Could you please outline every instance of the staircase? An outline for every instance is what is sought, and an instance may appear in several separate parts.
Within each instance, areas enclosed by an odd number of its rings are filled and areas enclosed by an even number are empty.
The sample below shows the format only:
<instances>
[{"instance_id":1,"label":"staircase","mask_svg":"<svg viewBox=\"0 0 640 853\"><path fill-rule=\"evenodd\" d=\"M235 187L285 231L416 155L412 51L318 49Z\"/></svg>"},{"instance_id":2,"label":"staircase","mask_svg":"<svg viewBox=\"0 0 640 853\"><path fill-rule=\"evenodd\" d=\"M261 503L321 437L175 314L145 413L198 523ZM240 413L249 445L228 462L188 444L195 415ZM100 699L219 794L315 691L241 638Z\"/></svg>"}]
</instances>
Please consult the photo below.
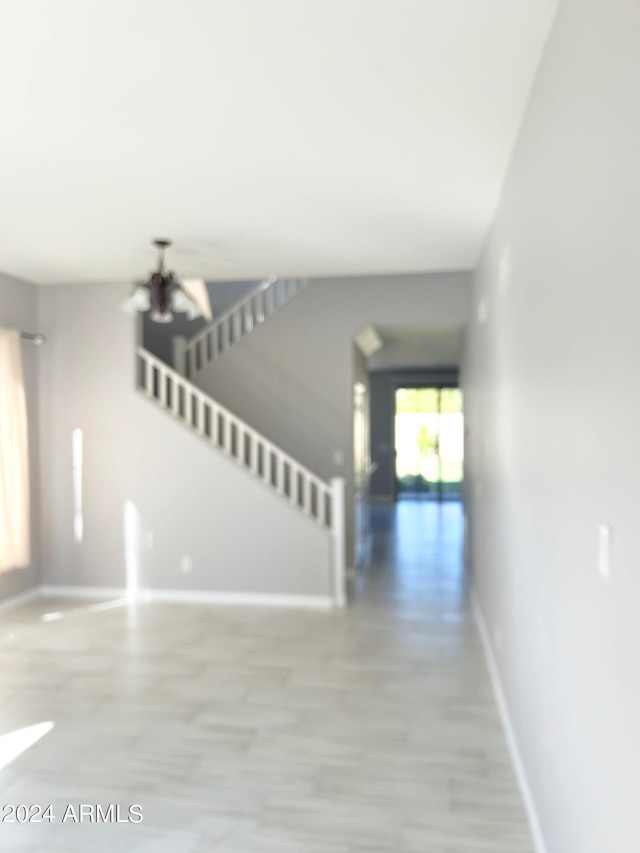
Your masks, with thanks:
<instances>
[{"instance_id":1,"label":"staircase","mask_svg":"<svg viewBox=\"0 0 640 853\"><path fill-rule=\"evenodd\" d=\"M179 372L184 374L187 378L192 378L238 343L306 287L309 282L305 279L282 279L272 278L259 285L243 299L188 341L182 338L174 338L174 364Z\"/></svg>"},{"instance_id":2,"label":"staircase","mask_svg":"<svg viewBox=\"0 0 640 853\"><path fill-rule=\"evenodd\" d=\"M191 381L141 347L137 350L137 388L152 402L232 461L267 488L279 499L285 501L295 511L303 513L311 522L326 530L332 541L332 574L335 605L341 608L345 603L345 483L341 477L326 483L194 385ZM229 318L236 316L240 306L225 315ZM256 297L253 293L242 305ZM249 332L248 327L244 326L243 336ZM199 337L204 340L210 329ZM220 328L221 318L214 326Z\"/></svg>"}]
</instances>

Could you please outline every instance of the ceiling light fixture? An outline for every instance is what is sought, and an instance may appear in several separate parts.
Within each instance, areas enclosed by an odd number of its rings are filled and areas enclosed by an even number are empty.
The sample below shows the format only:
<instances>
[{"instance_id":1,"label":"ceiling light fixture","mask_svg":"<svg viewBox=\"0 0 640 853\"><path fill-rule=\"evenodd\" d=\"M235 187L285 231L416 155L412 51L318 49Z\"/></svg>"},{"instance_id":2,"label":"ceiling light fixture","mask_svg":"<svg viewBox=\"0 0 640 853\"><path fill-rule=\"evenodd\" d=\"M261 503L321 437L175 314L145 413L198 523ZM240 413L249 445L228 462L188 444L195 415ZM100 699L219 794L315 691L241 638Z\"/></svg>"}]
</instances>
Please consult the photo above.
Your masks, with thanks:
<instances>
[{"instance_id":1,"label":"ceiling light fixture","mask_svg":"<svg viewBox=\"0 0 640 853\"><path fill-rule=\"evenodd\" d=\"M159 251L158 267L148 281L136 284L134 291L121 307L124 311L132 316L139 312L151 311L151 320L160 323L170 323L173 319L173 312L185 313L190 321L202 316L209 321L213 319L205 282L200 279L179 281L173 272L165 269L165 252L172 242L165 239L157 239L152 242Z\"/></svg>"},{"instance_id":2,"label":"ceiling light fixture","mask_svg":"<svg viewBox=\"0 0 640 853\"><path fill-rule=\"evenodd\" d=\"M375 327L371 326L367 326L359 330L354 337L355 344L362 353L367 358L371 356L383 347L384 343L381 336Z\"/></svg>"}]
</instances>

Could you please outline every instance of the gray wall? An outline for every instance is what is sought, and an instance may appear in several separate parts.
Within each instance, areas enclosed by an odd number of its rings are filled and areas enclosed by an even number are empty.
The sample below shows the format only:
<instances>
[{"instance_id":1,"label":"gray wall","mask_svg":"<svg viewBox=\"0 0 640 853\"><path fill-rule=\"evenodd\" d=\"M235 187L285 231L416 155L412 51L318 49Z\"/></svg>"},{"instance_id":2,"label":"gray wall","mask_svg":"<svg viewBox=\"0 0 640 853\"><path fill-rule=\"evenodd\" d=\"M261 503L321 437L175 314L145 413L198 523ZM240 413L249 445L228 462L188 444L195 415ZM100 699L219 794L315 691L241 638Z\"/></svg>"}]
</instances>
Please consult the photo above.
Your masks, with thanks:
<instances>
[{"instance_id":1,"label":"gray wall","mask_svg":"<svg viewBox=\"0 0 640 853\"><path fill-rule=\"evenodd\" d=\"M29 463L30 467L32 564L29 568L15 570L0 575L0 600L22 593L39 583L40 575L39 496L39 447L38 443L39 427L38 383L38 348L31 344L23 343L22 347L29 432ZM20 330L38 332L37 288L25 282L0 274L0 327Z\"/></svg>"},{"instance_id":2,"label":"gray wall","mask_svg":"<svg viewBox=\"0 0 640 853\"><path fill-rule=\"evenodd\" d=\"M452 273L349 278L315 279L289 303L224 356L196 377L196 382L226 406L321 477L344 476L351 480L353 469L353 335L366 324L396 326L421 324L427 330L464 326L468 312L471 282L470 273ZM349 556L352 552L352 519L349 515ZM354 504L349 493L348 506L350 513Z\"/></svg>"},{"instance_id":3,"label":"gray wall","mask_svg":"<svg viewBox=\"0 0 640 853\"><path fill-rule=\"evenodd\" d=\"M458 383L458 367L446 369L403 371L392 370L386 371L378 370L370 373L370 413L371 435L371 458L376 467L370 482L370 494L372 498L382 500L392 500L395 496L395 434L394 427L395 405L395 392L398 387L416 385L435 386L445 384L455 387Z\"/></svg>"},{"instance_id":4,"label":"gray wall","mask_svg":"<svg viewBox=\"0 0 640 853\"><path fill-rule=\"evenodd\" d=\"M42 328L51 338L42 359L41 401L45 424L42 449L45 562L43 576L47 584L124 587L126 579L125 506L131 508L129 550L140 563L141 585L149 588L327 596L330 590L329 535L277 497L256 480L134 391L134 321L118 310L128 288L114 285L44 287L41 291ZM80 544L73 540L71 437L73 428L84 430L84 538ZM193 559L193 572L185 575L179 570L182 556Z\"/></svg>"},{"instance_id":5,"label":"gray wall","mask_svg":"<svg viewBox=\"0 0 640 853\"><path fill-rule=\"evenodd\" d=\"M563 0L534 91L494 226L475 283L475 304L486 299L488 322L471 329L465 366L469 464L473 479L469 500L474 580L490 631L512 720L550 853L635 853L640 847L640 737L640 668L636 659L640 640L640 526L638 522L640 471L640 332L640 4L635 0ZM598 573L598 524L613 525L612 571L608 582ZM500 286L499 263L505 244L511 244L513 277L506 291Z\"/></svg>"}]
</instances>

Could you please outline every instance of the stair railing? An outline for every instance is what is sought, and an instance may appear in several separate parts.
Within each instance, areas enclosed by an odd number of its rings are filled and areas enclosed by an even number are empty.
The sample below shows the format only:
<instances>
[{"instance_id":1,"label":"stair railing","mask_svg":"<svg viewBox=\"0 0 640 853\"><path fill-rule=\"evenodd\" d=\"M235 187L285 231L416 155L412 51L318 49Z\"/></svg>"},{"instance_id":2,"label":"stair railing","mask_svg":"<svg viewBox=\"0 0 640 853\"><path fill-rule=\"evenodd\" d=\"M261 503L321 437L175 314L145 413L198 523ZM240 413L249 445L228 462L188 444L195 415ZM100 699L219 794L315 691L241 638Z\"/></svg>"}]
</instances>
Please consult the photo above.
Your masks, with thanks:
<instances>
[{"instance_id":1,"label":"stair railing","mask_svg":"<svg viewBox=\"0 0 640 853\"><path fill-rule=\"evenodd\" d=\"M192 378L237 343L254 329L260 325L307 285L307 280L298 278L288 279L271 278L262 282L240 301L189 340L178 337L174 338L174 365L177 371L188 378Z\"/></svg>"},{"instance_id":2,"label":"stair railing","mask_svg":"<svg viewBox=\"0 0 640 853\"><path fill-rule=\"evenodd\" d=\"M235 462L290 504L332 535L332 563L334 598L337 606L345 606L346 555L345 538L345 482L343 478L333 478L328 484L210 397L177 372L143 348L137 348L136 353L137 387L145 396L193 431L201 438Z\"/></svg>"}]
</instances>

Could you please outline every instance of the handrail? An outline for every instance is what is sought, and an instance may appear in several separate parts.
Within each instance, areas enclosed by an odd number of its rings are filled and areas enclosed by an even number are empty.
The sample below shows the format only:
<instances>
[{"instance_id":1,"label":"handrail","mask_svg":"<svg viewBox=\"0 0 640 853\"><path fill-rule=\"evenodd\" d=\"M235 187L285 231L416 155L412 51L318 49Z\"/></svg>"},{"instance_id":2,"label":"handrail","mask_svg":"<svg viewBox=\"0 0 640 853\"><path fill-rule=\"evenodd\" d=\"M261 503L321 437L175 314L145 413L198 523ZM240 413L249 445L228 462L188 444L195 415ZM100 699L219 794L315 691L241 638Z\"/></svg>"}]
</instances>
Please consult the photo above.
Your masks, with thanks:
<instances>
[{"instance_id":1,"label":"handrail","mask_svg":"<svg viewBox=\"0 0 640 853\"><path fill-rule=\"evenodd\" d=\"M142 347L138 347L136 353L144 368L139 388L150 398L168 412L181 420L256 476L324 527L333 527L333 506L334 486L326 482L184 377ZM197 413L194 418L194 399L198 401ZM206 407L209 409L208 432ZM181 389L184 395L181 406ZM154 371L158 374L157 383Z\"/></svg>"},{"instance_id":2,"label":"handrail","mask_svg":"<svg viewBox=\"0 0 640 853\"><path fill-rule=\"evenodd\" d=\"M180 370L189 378L206 367L258 326L296 295L307 283L307 279L280 279L273 277L262 282L238 302L187 341L179 338L173 340L179 345L180 357Z\"/></svg>"},{"instance_id":3,"label":"handrail","mask_svg":"<svg viewBox=\"0 0 640 853\"><path fill-rule=\"evenodd\" d=\"M187 340L187 348L194 346L199 341L205 338L210 331L212 326L219 325L226 321L259 294L270 287L277 279L273 276L272 278L261 281L261 282L238 302L233 305L223 313L215 317L210 324Z\"/></svg>"}]
</instances>

